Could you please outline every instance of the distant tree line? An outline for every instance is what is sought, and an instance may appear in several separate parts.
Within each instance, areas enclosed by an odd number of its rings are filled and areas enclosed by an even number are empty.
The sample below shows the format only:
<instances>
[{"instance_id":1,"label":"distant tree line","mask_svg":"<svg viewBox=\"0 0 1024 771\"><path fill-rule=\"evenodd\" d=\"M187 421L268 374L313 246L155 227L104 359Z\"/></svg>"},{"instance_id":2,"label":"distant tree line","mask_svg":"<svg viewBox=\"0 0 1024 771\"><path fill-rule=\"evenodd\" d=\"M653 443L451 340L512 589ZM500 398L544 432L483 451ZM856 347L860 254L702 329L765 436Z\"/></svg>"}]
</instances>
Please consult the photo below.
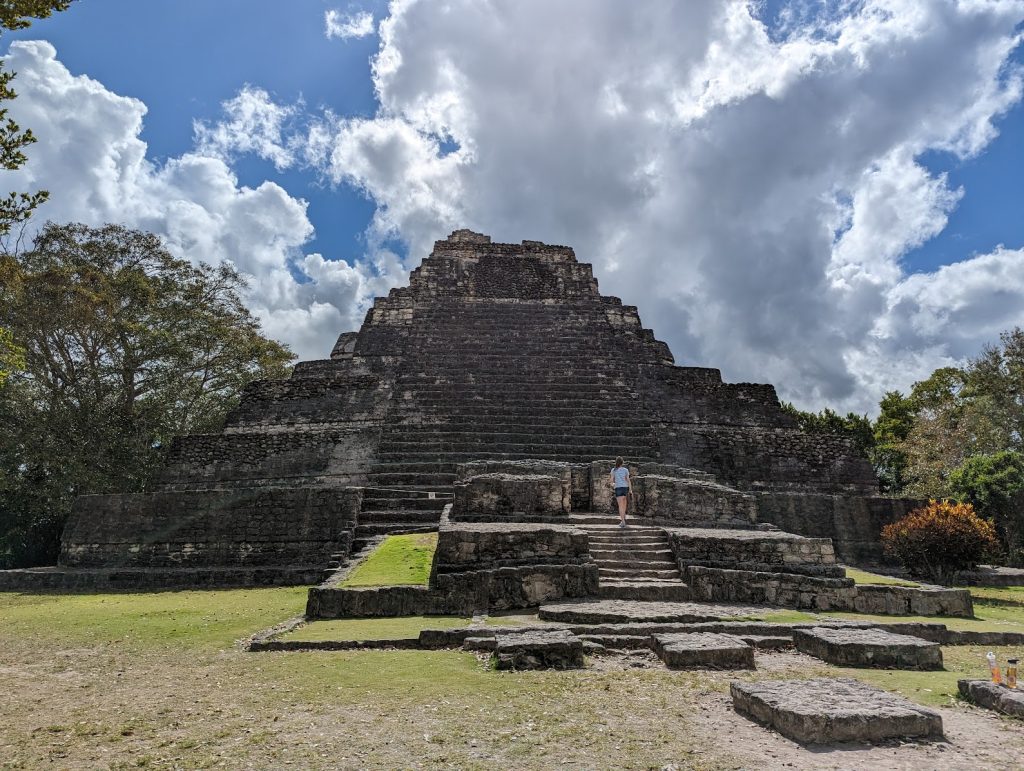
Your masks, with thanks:
<instances>
[{"instance_id":1,"label":"distant tree line","mask_svg":"<svg viewBox=\"0 0 1024 771\"><path fill-rule=\"evenodd\" d=\"M994 521L1010 563L1024 564L1024 330L1016 328L1002 333L998 344L986 346L980 355L960 367L937 368L927 379L914 384L907 395L895 390L884 394L876 420L852 412L844 416L828 408L818 413L802 412L788 403L783 406L807 432L838 434L849 438L872 463L887 495L956 500L971 503L981 516Z\"/></svg>"}]
</instances>

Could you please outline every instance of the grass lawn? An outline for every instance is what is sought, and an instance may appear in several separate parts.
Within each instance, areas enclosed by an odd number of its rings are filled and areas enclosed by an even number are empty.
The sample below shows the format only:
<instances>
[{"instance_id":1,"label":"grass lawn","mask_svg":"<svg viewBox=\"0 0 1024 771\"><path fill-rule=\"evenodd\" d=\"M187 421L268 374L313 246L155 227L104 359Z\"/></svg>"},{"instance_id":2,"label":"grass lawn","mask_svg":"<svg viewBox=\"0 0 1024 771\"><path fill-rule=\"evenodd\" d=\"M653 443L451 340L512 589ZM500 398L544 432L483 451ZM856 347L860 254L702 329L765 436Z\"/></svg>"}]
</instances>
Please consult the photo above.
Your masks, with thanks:
<instances>
[{"instance_id":1,"label":"grass lawn","mask_svg":"<svg viewBox=\"0 0 1024 771\"><path fill-rule=\"evenodd\" d=\"M854 568L845 568L847 578L853 579L856 584L893 585L897 586L914 587L920 586L919 583L899 579L888 576L873 573Z\"/></svg>"},{"instance_id":2,"label":"grass lawn","mask_svg":"<svg viewBox=\"0 0 1024 771\"><path fill-rule=\"evenodd\" d=\"M305 624L277 639L293 641L364 640L384 640L416 638L422 629L447 629L469 625L471 619L467 617L441 616L410 616L412 617L342 619L314 621Z\"/></svg>"},{"instance_id":3,"label":"grass lawn","mask_svg":"<svg viewBox=\"0 0 1024 771\"><path fill-rule=\"evenodd\" d=\"M388 536L340 585L344 587L360 587L402 585L426 585L429 577L433 555L436 549L438 534L429 533Z\"/></svg>"},{"instance_id":4,"label":"grass lawn","mask_svg":"<svg viewBox=\"0 0 1024 771\"><path fill-rule=\"evenodd\" d=\"M549 768L553 766L627 768L676 767L703 769L820 765L821 758L735 715L726 696L730 679L852 675L928 704L950 705L958 676L985 676L984 647L944 648L947 671L927 673L837 669L796 654L778 654L755 673L671 672L661 668L509 673L494 672L472 654L456 651L364 651L244 654L233 642L301 612L306 597L304 588L111 595L48 595L0 594L0 715L0 768L329 768L368 767ZM1009 758L1002 768L1024 759L1024 727L1011 721L959 709L949 713L952 742L940 749L877 749L856 756L864 767L961 767L990 747ZM407 636L427 625L456 626L468 619L430 617L419 619L354 620L308 624L306 634L345 623L344 637ZM1021 590L979 590L979 607L1021 616ZM1001 661L1024 650L996 649ZM778 621L793 611L773 611L766 616Z\"/></svg>"}]
</instances>

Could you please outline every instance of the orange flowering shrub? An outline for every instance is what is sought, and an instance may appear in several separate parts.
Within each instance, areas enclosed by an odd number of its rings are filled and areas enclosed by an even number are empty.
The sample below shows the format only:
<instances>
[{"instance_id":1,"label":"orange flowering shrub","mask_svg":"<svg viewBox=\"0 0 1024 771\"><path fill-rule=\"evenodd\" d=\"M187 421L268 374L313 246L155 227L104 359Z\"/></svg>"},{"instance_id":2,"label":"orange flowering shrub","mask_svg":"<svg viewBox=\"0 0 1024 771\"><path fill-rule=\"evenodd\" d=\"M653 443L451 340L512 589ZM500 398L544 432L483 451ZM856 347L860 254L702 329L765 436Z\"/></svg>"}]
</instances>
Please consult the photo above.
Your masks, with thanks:
<instances>
[{"instance_id":1,"label":"orange flowering shrub","mask_svg":"<svg viewBox=\"0 0 1024 771\"><path fill-rule=\"evenodd\" d=\"M882 529L882 545L886 554L899 560L911 574L927 578L941 584L949 583L958 571L974 568L985 554L999 548L994 524L980 518L969 503L930 500L928 505L914 510L906 516Z\"/></svg>"}]
</instances>

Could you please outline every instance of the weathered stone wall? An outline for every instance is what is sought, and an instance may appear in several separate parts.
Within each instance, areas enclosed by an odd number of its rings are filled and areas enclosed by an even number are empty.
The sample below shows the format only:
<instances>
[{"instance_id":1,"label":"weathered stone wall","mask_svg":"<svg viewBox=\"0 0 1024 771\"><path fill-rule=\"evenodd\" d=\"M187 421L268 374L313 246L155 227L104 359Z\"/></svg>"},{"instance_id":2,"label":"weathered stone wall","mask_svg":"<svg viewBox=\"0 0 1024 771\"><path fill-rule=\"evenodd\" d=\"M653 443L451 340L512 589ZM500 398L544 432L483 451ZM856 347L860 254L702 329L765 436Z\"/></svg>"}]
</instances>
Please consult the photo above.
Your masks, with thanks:
<instances>
[{"instance_id":1,"label":"weathered stone wall","mask_svg":"<svg viewBox=\"0 0 1024 771\"><path fill-rule=\"evenodd\" d=\"M834 550L829 538L809 538L776 531L685 529L667 529L670 544L681 571L692 565L756 571L792 572L827 574L838 572L838 577L846 577L836 565Z\"/></svg>"},{"instance_id":2,"label":"weathered stone wall","mask_svg":"<svg viewBox=\"0 0 1024 771\"><path fill-rule=\"evenodd\" d=\"M255 381L246 386L239 406L228 415L225 425L229 431L266 430L282 424L330 425L340 423L364 422L379 423L386 417L390 404L392 383L387 379L370 374L362 375L339 374L326 376L293 377L288 379Z\"/></svg>"},{"instance_id":3,"label":"weathered stone wall","mask_svg":"<svg viewBox=\"0 0 1024 771\"><path fill-rule=\"evenodd\" d=\"M806 434L794 429L672 423L659 424L659 441L663 461L713 472L721 483L752 490L806 491L863 495L878 495L878 481L868 461L858 455L850 441L836 436Z\"/></svg>"},{"instance_id":4,"label":"weathered stone wall","mask_svg":"<svg viewBox=\"0 0 1024 771\"><path fill-rule=\"evenodd\" d=\"M358 488L258 488L84 496L77 499L62 538L61 565L77 567L169 567L291 565L325 565L333 554L347 551L360 506L361 492Z\"/></svg>"},{"instance_id":5,"label":"weathered stone wall","mask_svg":"<svg viewBox=\"0 0 1024 771\"><path fill-rule=\"evenodd\" d=\"M636 503L634 516L665 524L683 527L749 527L757 521L757 507L755 497L715 483L701 480L677 479L653 475L640 475L634 483Z\"/></svg>"},{"instance_id":6,"label":"weathered stone wall","mask_svg":"<svg viewBox=\"0 0 1024 771\"><path fill-rule=\"evenodd\" d=\"M611 459L592 461L589 465L589 494L591 509L596 512L617 513L617 508L610 479L610 473L615 461ZM639 462L624 457L626 467L628 468L635 487L637 478L643 475L652 475L682 480L693 480L715 482L714 476L709 473L686 467L650 461Z\"/></svg>"},{"instance_id":7,"label":"weathered stone wall","mask_svg":"<svg viewBox=\"0 0 1024 771\"><path fill-rule=\"evenodd\" d=\"M160 486L173 489L192 489L213 486L283 483L320 484L327 486L351 486L364 484L380 432L375 426L345 429L310 429L282 432L194 435L175 438L168 453L166 464L158 473L155 481Z\"/></svg>"},{"instance_id":8,"label":"weathered stone wall","mask_svg":"<svg viewBox=\"0 0 1024 771\"><path fill-rule=\"evenodd\" d=\"M973 617L973 604L968 590L934 587L903 587L887 585L855 585L852 579L821 577L775 572L761 572L692 566L684 570L684 580L691 589L693 600L709 602L736 602L775 605L800 609L824 611L849 611L872 614L905 615L937 615L963 617Z\"/></svg>"},{"instance_id":9,"label":"weathered stone wall","mask_svg":"<svg viewBox=\"0 0 1024 771\"><path fill-rule=\"evenodd\" d=\"M771 523L785 531L813 537L831 537L839 559L850 564L883 564L886 560L880 546L880 533L883 526L900 518L925 502L915 499L894 499L877 496L850 496L788 492L766 492L758 495L758 521Z\"/></svg>"},{"instance_id":10,"label":"weathered stone wall","mask_svg":"<svg viewBox=\"0 0 1024 771\"><path fill-rule=\"evenodd\" d=\"M590 556L587 532L566 526L514 523L482 524L454 524L440 529L430 582L431 587L449 596L453 605L464 601L478 608L503 609L532 606L555 599L596 595L598 585L598 569Z\"/></svg>"},{"instance_id":11,"label":"weathered stone wall","mask_svg":"<svg viewBox=\"0 0 1024 771\"><path fill-rule=\"evenodd\" d=\"M479 520L512 519L525 516L566 516L570 510L570 490L568 481L555 476L532 474L515 475L499 473L478 474L454 484L455 495L452 518L458 520Z\"/></svg>"}]
</instances>

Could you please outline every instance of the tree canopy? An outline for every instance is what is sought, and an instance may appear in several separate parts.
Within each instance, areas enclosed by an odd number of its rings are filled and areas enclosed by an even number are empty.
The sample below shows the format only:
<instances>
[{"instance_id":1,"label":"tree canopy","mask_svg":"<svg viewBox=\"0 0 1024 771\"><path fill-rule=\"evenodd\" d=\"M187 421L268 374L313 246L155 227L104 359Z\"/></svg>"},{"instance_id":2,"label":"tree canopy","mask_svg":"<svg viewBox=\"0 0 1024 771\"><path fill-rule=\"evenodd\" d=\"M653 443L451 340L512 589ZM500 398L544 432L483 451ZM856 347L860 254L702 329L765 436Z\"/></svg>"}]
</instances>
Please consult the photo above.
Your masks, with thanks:
<instances>
[{"instance_id":1,"label":"tree canopy","mask_svg":"<svg viewBox=\"0 0 1024 771\"><path fill-rule=\"evenodd\" d=\"M265 338L239 297L245 282L231 266L196 266L172 256L155 235L117 226L48 225L37 236L31 249L19 255L0 255L0 320L21 360L0 393L0 561L52 560L63 522L77 494L143 490L170 437L216 430L248 381L285 375L292 355L283 345Z\"/></svg>"}]
</instances>

